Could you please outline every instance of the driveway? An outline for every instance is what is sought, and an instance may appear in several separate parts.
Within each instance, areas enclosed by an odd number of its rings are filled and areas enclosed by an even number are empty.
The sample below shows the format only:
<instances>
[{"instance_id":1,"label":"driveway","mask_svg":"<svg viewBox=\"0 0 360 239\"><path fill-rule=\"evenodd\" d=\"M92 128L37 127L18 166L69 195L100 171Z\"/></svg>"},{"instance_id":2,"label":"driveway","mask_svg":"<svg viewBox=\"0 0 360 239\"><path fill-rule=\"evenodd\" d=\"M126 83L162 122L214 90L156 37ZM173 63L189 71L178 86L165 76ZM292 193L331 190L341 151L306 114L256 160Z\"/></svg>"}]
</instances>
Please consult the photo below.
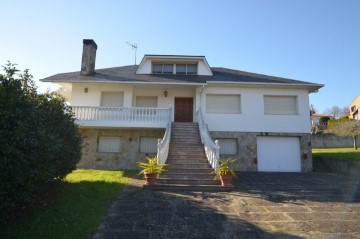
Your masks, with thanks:
<instances>
[{"instance_id":1,"label":"driveway","mask_svg":"<svg viewBox=\"0 0 360 239\"><path fill-rule=\"evenodd\" d=\"M236 187L233 192L186 192L154 191L142 189L142 179L132 179L130 183L114 202L95 234L93 238L122 238L135 239L169 238L173 239L180 238L360 238L360 185L359 181L341 175L325 173L239 173L234 183Z\"/></svg>"}]
</instances>

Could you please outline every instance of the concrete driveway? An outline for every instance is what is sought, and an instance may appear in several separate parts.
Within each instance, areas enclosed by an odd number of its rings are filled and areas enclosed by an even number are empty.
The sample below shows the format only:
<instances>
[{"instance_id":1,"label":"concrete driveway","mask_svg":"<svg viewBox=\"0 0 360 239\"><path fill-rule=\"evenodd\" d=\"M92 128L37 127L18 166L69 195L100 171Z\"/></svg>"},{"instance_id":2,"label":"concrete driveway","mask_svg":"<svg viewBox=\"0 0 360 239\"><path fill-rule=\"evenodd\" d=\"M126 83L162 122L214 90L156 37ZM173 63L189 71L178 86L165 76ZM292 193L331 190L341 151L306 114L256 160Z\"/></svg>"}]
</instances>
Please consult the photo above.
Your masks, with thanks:
<instances>
[{"instance_id":1,"label":"concrete driveway","mask_svg":"<svg viewBox=\"0 0 360 239\"><path fill-rule=\"evenodd\" d=\"M319 173L238 173L235 183L236 189L231 192L184 192L154 191L142 189L142 180L133 179L120 195L109 210L93 238L126 238L130 239L153 238L291 238L360 238L360 184L357 180L335 174Z\"/></svg>"}]
</instances>

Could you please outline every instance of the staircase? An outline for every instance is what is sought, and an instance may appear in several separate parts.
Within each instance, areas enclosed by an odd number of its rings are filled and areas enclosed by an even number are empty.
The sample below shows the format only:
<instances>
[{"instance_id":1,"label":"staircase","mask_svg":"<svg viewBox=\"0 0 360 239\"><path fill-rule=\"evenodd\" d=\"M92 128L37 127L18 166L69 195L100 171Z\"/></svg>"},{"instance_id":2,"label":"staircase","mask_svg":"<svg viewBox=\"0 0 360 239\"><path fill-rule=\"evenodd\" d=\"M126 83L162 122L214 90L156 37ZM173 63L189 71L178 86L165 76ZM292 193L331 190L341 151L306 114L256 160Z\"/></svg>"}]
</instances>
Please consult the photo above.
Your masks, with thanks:
<instances>
[{"instance_id":1,"label":"staircase","mask_svg":"<svg viewBox=\"0 0 360 239\"><path fill-rule=\"evenodd\" d=\"M170 165L165 168L169 171L160 174L157 181L157 185L151 187L157 189L191 190L196 191L228 191L232 189L232 187L222 187L220 181L221 180L214 180L213 170L206 157L203 144L201 142L198 124L196 123L172 123L172 130L168 158L166 163Z\"/></svg>"}]
</instances>

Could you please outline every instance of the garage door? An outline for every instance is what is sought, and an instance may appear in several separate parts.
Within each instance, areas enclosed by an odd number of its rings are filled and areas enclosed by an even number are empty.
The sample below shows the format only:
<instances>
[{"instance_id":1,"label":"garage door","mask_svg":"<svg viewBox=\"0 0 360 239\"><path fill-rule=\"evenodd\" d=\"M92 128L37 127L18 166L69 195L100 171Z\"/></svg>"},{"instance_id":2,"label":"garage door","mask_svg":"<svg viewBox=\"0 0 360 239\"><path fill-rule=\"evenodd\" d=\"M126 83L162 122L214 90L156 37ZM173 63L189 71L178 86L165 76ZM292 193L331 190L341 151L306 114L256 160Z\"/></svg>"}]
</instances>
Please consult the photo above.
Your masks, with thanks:
<instances>
[{"instance_id":1,"label":"garage door","mask_svg":"<svg viewBox=\"0 0 360 239\"><path fill-rule=\"evenodd\" d=\"M258 167L258 171L269 172L301 172L300 149L299 137L257 137L257 149Z\"/></svg>"}]
</instances>

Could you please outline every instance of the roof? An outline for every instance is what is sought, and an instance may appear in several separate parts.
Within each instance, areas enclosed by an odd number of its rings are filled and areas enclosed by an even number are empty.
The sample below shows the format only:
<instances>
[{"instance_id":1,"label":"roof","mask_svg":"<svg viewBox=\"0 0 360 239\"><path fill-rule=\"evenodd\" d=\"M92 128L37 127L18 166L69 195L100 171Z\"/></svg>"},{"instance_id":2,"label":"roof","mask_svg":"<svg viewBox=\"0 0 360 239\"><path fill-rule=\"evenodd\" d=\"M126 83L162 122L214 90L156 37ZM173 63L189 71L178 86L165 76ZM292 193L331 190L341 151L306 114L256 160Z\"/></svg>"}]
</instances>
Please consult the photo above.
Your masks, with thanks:
<instances>
[{"instance_id":1,"label":"roof","mask_svg":"<svg viewBox=\"0 0 360 239\"><path fill-rule=\"evenodd\" d=\"M326 114L315 114L317 113L313 114L310 116L315 117L327 117L334 118L334 116Z\"/></svg>"},{"instance_id":2,"label":"roof","mask_svg":"<svg viewBox=\"0 0 360 239\"><path fill-rule=\"evenodd\" d=\"M283 86L281 85L306 88L311 92L315 91L324 86L323 85L307 82L284 78L252 73L220 67L211 67L213 74L212 76L198 75L187 75L165 74L135 74L138 66L132 65L128 66L101 69L97 69L94 75L89 76L81 75L79 71L75 72L57 74L40 80L44 82L67 83L92 82L121 83L130 83L161 84L183 84L192 85L217 84L235 84L254 85L252 84L261 85L272 85Z\"/></svg>"}]
</instances>

